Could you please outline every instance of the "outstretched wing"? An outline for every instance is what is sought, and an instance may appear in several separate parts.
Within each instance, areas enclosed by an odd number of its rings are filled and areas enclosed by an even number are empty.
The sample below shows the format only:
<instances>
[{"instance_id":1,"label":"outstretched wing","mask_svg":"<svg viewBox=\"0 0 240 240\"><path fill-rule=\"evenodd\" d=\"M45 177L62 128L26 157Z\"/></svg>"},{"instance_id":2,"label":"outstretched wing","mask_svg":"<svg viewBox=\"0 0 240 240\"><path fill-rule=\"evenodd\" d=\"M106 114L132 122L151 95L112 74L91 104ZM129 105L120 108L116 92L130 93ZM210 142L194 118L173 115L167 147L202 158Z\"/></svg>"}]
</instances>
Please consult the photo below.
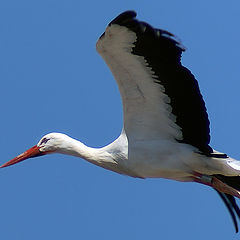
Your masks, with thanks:
<instances>
[{"instance_id":1,"label":"outstretched wing","mask_svg":"<svg viewBox=\"0 0 240 240\"><path fill-rule=\"evenodd\" d=\"M209 129L209 122L204 102L201 95L197 82L189 70L181 65L181 54L184 49L171 33L163 30L153 28L149 25L136 19L136 13L132 11L128 11L121 14L110 23L100 38L97 43L97 50L109 67L113 74L117 82L122 97L124 117L124 128L126 133L129 138L141 140L165 139L182 142L193 145L201 152L208 155L212 152L212 148L208 145L210 140Z\"/></svg>"}]
</instances>

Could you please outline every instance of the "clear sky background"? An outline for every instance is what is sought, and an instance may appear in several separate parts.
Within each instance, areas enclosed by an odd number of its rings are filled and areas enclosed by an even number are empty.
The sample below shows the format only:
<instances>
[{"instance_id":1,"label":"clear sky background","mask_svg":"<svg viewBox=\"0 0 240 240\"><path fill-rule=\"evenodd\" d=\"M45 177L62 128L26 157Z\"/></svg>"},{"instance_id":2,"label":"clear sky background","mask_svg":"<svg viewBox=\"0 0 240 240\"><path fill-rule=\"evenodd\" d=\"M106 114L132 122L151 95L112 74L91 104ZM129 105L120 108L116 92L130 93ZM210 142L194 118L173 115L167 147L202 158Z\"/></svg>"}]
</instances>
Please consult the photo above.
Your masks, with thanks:
<instances>
[{"instance_id":1,"label":"clear sky background","mask_svg":"<svg viewBox=\"0 0 240 240\"><path fill-rule=\"evenodd\" d=\"M211 125L211 146L240 160L239 146L240 98L240 27L240 1L230 1L208 0L194 1L190 0L118 1L36 0L1 0L0 5L0 81L1 135L0 139L1 155L0 163L7 161L37 143L42 136L50 132L62 132L80 140L90 146L99 147L108 144L118 136L122 127L122 113L120 96L115 82L108 68L95 50L95 43L109 22L121 12L130 9L137 11L139 19L149 22L153 26L165 29L177 35L187 49L183 56L182 61L194 74L198 80L207 106ZM56 239L60 240L101 239L105 240L182 239L216 239L220 240L239 239L240 235L236 235L229 215L220 198L212 189L194 183L182 183L161 179L153 179L141 180L119 175L92 165L81 159L60 155L51 155L29 160L0 171L0 238L6 240L48 240Z\"/></svg>"}]
</instances>

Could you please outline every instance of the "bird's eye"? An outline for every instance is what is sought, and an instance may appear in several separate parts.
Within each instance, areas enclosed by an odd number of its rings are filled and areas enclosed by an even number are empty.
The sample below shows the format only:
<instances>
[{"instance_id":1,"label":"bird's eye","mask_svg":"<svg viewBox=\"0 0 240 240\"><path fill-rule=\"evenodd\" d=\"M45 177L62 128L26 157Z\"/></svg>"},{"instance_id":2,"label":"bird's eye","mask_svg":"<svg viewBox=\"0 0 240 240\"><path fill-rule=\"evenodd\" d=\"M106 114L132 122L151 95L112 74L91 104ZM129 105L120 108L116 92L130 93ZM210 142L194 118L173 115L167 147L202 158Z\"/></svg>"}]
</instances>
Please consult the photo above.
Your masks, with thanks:
<instances>
[{"instance_id":1,"label":"bird's eye","mask_svg":"<svg viewBox=\"0 0 240 240\"><path fill-rule=\"evenodd\" d=\"M51 139L45 138L43 138L40 143L39 145L43 145L41 144L46 143Z\"/></svg>"}]
</instances>

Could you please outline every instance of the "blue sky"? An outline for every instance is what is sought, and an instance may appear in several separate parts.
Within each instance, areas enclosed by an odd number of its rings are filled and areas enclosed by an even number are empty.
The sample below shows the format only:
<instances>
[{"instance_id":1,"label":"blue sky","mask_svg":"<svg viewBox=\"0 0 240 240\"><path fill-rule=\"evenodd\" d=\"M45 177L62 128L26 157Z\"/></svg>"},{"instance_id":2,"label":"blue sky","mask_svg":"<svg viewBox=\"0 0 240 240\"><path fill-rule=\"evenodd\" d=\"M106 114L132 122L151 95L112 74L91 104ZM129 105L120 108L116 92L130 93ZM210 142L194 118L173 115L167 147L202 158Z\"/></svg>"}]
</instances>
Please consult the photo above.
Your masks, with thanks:
<instances>
[{"instance_id":1,"label":"blue sky","mask_svg":"<svg viewBox=\"0 0 240 240\"><path fill-rule=\"evenodd\" d=\"M207 105L211 126L211 146L239 160L240 82L240 61L239 1L181 1L177 0L163 1L101 1L52 0L30 1L2 0L0 4L0 72L1 86L0 90L1 122L0 129L1 163L5 162L37 143L42 136L50 132L62 132L80 140L90 146L99 147L108 144L118 136L122 127L122 116L121 101L116 84L109 70L95 50L95 43L104 30L109 21L123 11L130 9L136 10L140 19L148 22L153 26L165 29L177 35L187 49L183 56L183 64L191 69L198 80ZM51 155L26 161L20 164L0 170L0 205L1 209L0 220L1 239L8 240L77 239L112 239L116 240L129 239L195 239L237 239L240 235L235 235L230 216L216 193L209 188L194 183L182 183L161 179L141 180L115 174L73 157L58 155Z\"/></svg>"}]
</instances>

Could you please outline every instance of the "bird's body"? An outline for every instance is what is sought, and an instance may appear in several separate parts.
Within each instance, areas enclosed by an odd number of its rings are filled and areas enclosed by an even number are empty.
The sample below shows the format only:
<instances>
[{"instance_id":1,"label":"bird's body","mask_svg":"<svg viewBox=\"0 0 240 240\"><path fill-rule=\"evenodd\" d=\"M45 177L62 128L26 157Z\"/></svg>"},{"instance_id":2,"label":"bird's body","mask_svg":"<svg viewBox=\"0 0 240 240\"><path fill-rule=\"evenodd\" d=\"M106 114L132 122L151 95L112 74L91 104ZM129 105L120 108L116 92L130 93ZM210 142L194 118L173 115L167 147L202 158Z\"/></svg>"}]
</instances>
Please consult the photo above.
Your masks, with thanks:
<instances>
[{"instance_id":1,"label":"bird's body","mask_svg":"<svg viewBox=\"0 0 240 240\"><path fill-rule=\"evenodd\" d=\"M193 181L196 173L207 175L220 174L226 174L234 176L240 172L228 164L230 163L235 164L236 160L228 157L227 159L217 158L210 158L204 155L195 153L195 148L189 145L160 139L148 140L136 140L129 142L128 137L124 131L123 131L119 137L112 143L102 148L92 148L87 146L79 141L61 133L51 133L44 136L38 144L39 148L41 145L42 139L50 139L41 150L47 152L51 152L71 155L82 158L94 164L115 172L126 175L139 178L164 178L182 181Z\"/></svg>"},{"instance_id":2,"label":"bird's body","mask_svg":"<svg viewBox=\"0 0 240 240\"><path fill-rule=\"evenodd\" d=\"M209 145L210 140L208 115L196 80L189 70L181 65L181 53L185 50L172 34L166 31L152 28L149 24L135 20L136 14L132 11L127 11L116 18L109 24L97 43L97 50L109 67L115 78L121 94L123 106L124 124L121 134L114 142L102 148L97 149L88 147L82 143L64 134L58 133L51 133L44 136L37 145L1 166L5 167L16 163L28 158L55 152L81 157L92 163L112 171L134 177L143 178L164 178L182 181L193 181L208 185L216 189L229 210L237 231L237 226L235 214L240 218L240 211L233 196L240 197L240 162L212 149Z\"/></svg>"}]
</instances>

